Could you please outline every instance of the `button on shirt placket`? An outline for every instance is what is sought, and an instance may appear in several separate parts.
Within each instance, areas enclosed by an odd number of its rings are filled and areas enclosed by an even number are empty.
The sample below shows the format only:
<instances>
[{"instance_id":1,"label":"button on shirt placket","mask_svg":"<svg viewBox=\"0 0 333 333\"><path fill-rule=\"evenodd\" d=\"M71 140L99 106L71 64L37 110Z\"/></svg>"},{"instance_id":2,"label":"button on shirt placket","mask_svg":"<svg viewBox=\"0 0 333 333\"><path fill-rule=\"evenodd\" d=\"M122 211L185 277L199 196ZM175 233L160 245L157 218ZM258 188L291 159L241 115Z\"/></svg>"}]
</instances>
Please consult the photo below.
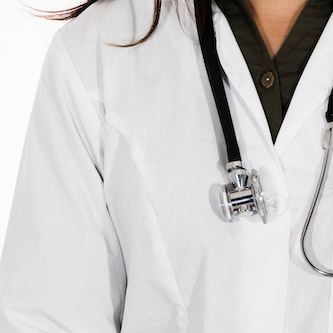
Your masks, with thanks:
<instances>
[{"instance_id":1,"label":"button on shirt placket","mask_svg":"<svg viewBox=\"0 0 333 333\"><path fill-rule=\"evenodd\" d=\"M263 63L261 74L253 79L260 83L256 85L260 99L263 105L266 116L270 130L273 142L275 141L281 124L283 119L283 114L282 110L280 90L279 83L279 78L277 72L271 59L267 59L265 63Z\"/></svg>"},{"instance_id":2,"label":"button on shirt placket","mask_svg":"<svg viewBox=\"0 0 333 333\"><path fill-rule=\"evenodd\" d=\"M275 76L273 72L269 71L267 71L262 75L261 82L262 86L267 89L271 88L274 84L275 80Z\"/></svg>"}]
</instances>

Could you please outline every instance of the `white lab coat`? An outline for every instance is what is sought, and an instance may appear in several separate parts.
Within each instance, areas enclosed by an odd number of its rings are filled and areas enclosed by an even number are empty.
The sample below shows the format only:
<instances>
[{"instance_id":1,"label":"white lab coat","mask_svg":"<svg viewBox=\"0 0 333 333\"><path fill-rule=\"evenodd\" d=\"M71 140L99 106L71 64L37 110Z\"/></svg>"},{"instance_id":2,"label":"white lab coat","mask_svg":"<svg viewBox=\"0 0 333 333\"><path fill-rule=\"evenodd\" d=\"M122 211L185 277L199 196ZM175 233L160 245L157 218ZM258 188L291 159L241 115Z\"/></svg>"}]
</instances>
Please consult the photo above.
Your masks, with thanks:
<instances>
[{"instance_id":1,"label":"white lab coat","mask_svg":"<svg viewBox=\"0 0 333 333\"><path fill-rule=\"evenodd\" d=\"M218 54L225 73L224 82L244 164L248 169L257 168L269 207L269 222L265 226L258 216L243 216L234 224L222 222L218 196L219 185L227 183L225 142L198 42L195 23L188 14L185 4L180 1L181 28L172 1L163 1L161 19L157 32L148 42L133 48L114 48L102 42L125 42L142 36L148 29L153 11L153 0L107 0L94 3L78 17L58 30L51 43L42 70L23 150L2 260L0 276L0 333L268 333L333 333L333 279L319 275L306 264L301 254L299 239L320 171L323 154L321 146L326 121L324 117L333 83L333 17L328 23L301 77L275 144L273 144L264 112L246 63L225 17L217 6L213 5ZM332 267L333 172L328 177L312 234L315 254L322 264Z\"/></svg>"}]
</instances>

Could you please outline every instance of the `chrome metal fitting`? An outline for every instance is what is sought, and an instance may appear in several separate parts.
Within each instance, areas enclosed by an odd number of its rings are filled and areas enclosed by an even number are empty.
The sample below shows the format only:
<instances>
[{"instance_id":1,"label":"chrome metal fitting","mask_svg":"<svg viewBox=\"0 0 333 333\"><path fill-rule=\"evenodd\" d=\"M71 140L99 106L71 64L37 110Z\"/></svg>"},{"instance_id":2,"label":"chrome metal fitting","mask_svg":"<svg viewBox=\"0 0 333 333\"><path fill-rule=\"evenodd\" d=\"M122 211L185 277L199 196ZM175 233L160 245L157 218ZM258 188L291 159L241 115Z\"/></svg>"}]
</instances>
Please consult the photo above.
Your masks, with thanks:
<instances>
[{"instance_id":1,"label":"chrome metal fitting","mask_svg":"<svg viewBox=\"0 0 333 333\"><path fill-rule=\"evenodd\" d=\"M267 212L264 198L259 179L257 171L253 169L250 176L247 171L243 166L241 161L234 161L226 164L226 168L228 172L228 176L231 182L231 183L222 186L220 194L221 204L224 217L228 222L234 222L234 217L243 213L259 213L264 223L267 223Z\"/></svg>"}]
</instances>

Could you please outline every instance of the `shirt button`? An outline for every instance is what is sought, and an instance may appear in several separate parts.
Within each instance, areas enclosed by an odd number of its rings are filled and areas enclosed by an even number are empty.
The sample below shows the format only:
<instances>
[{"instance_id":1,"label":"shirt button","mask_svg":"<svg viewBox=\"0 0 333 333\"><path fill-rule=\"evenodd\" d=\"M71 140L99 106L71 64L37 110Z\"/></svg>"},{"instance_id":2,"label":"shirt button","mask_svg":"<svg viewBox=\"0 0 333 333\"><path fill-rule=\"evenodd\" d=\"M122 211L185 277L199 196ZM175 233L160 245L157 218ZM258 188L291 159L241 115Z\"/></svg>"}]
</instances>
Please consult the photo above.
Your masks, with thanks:
<instances>
[{"instance_id":1,"label":"shirt button","mask_svg":"<svg viewBox=\"0 0 333 333\"><path fill-rule=\"evenodd\" d=\"M275 80L275 76L274 76L273 72L269 71L265 73L264 73L261 79L261 83L264 88L268 89L272 86L273 86Z\"/></svg>"}]
</instances>

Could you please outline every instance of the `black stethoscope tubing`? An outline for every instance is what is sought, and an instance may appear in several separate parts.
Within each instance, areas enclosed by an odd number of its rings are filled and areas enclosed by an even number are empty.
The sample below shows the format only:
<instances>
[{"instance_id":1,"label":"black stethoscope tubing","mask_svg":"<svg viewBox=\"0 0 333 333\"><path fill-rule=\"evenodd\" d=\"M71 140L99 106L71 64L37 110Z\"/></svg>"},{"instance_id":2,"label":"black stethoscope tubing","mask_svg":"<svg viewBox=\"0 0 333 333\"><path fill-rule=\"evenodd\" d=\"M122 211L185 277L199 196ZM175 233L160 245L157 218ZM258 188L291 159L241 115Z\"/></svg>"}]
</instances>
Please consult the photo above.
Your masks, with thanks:
<instances>
[{"instance_id":1,"label":"black stethoscope tubing","mask_svg":"<svg viewBox=\"0 0 333 333\"><path fill-rule=\"evenodd\" d=\"M220 71L222 67L219 61L216 46L216 42L213 24L211 2L206 8L204 31L203 35L199 37L202 52L209 80L214 97L223 131L226 143L228 158L229 162L236 161L241 161L241 157L233 124L229 107ZM199 9L196 0L195 3L195 13L197 25L198 27L198 21Z\"/></svg>"}]
</instances>

